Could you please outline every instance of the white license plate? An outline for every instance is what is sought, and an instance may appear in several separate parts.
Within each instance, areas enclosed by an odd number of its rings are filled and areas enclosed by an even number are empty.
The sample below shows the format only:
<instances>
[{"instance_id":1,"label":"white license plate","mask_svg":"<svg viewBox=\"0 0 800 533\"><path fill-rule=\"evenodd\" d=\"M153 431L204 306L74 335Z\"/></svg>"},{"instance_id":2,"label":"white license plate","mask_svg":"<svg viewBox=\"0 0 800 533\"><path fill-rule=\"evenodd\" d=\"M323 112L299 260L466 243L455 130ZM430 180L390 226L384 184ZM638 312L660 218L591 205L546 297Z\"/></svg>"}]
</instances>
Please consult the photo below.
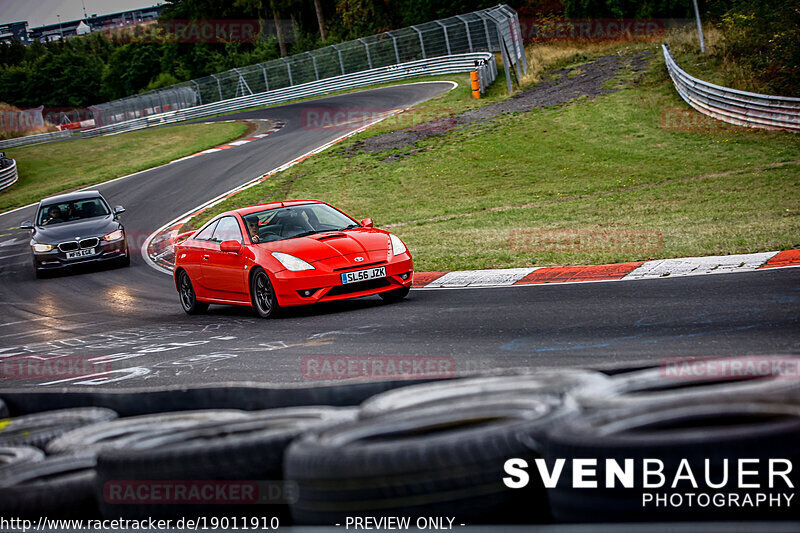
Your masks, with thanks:
<instances>
[{"instance_id":1,"label":"white license plate","mask_svg":"<svg viewBox=\"0 0 800 533\"><path fill-rule=\"evenodd\" d=\"M341 275L342 283L345 284L370 280L378 278L386 277L385 267L377 267L375 268L343 273Z\"/></svg>"},{"instance_id":2,"label":"white license plate","mask_svg":"<svg viewBox=\"0 0 800 533\"><path fill-rule=\"evenodd\" d=\"M70 252L66 252L66 258L69 259L84 257L94 255L95 253L95 248L91 248L85 249Z\"/></svg>"}]
</instances>

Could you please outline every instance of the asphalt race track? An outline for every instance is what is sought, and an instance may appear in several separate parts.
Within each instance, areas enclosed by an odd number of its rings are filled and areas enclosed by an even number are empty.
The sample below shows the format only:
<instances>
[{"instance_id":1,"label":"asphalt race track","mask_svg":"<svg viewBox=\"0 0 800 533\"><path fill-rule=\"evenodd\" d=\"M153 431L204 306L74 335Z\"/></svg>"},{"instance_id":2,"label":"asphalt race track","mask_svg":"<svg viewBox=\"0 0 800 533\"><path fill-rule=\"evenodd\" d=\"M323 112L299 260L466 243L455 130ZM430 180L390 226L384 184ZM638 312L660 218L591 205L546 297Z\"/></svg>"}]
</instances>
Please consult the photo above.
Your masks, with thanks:
<instances>
[{"instance_id":1,"label":"asphalt race track","mask_svg":"<svg viewBox=\"0 0 800 533\"><path fill-rule=\"evenodd\" d=\"M278 319L261 320L247 308L212 306L207 316L189 317L182 312L171 278L147 266L135 248L130 268L82 271L42 280L33 279L26 232L14 228L33 215L31 207L0 216L0 358L28 355L44 359L71 356L91 359L112 372L96 379L82 377L47 380L0 379L0 389L30 385L45 388L112 384L123 387L251 381L260 382L300 382L337 377L320 371L319 363L349 356L429 356L448 363L458 372L529 366L604 366L642 363L672 356L702 356L800 354L800 269L793 268L738 274L725 274L654 280L453 290L415 290L401 304L385 305L378 297L293 310ZM395 109L428 99L450 88L448 83L430 83L377 89L218 118L268 118L286 121L286 126L263 140L165 166L97 187L113 205L123 204L128 212L121 216L129 233L141 239L172 219L211 198L345 134L341 128L303 129L299 116L305 107Z\"/></svg>"}]
</instances>

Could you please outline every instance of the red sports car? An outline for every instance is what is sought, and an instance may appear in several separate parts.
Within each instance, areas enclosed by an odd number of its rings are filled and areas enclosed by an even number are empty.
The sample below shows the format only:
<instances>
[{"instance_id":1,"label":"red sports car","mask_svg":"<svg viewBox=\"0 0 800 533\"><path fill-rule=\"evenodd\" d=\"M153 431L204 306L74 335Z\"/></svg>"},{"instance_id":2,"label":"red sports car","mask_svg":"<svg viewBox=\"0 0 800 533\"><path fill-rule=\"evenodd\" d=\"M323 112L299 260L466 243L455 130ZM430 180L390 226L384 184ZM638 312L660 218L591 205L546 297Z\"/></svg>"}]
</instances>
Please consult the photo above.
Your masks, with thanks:
<instances>
[{"instance_id":1,"label":"red sports car","mask_svg":"<svg viewBox=\"0 0 800 533\"><path fill-rule=\"evenodd\" d=\"M385 301L398 301L409 293L413 275L412 257L403 242L395 235L373 227L371 218L358 222L324 202L306 200L269 203L222 213L176 245L174 279L184 311L189 314L204 312L210 303L244 305L252 306L262 318L273 316L281 307L294 306L380 294Z\"/></svg>"}]
</instances>

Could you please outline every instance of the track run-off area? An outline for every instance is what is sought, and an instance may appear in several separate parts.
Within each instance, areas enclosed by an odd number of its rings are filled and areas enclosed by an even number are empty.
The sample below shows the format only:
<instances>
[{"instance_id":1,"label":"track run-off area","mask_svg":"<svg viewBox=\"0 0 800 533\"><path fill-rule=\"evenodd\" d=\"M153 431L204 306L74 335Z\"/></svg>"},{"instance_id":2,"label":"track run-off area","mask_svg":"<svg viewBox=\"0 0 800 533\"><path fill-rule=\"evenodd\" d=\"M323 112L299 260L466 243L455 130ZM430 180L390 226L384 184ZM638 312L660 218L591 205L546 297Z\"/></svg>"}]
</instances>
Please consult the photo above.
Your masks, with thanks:
<instances>
[{"instance_id":1,"label":"track run-off area","mask_svg":"<svg viewBox=\"0 0 800 533\"><path fill-rule=\"evenodd\" d=\"M92 188L98 188L111 204L127 208L122 218L131 239L132 265L128 269L85 269L37 281L33 276L27 232L17 228L20 222L33 218L32 206L0 215L0 358L28 356L42 361L82 357L103 370L96 375L52 379L0 378L0 389L32 386L39 389L192 385L227 382L310 383L333 378L381 376L331 372L339 363L383 358L386 366L408 358L433 361L445 372L474 372L520 367L582 366L602 368L650 363L676 356L800 355L800 268L789 268L727 274L614 282L534 285L450 290L413 290L405 301L387 306L378 297L290 310L277 319L261 320L244 307L212 306L207 315L188 317L181 309L171 277L147 265L137 243L185 213L265 173L346 135L347 128L303 128L301 116L305 108L401 110L451 89L451 82L432 82L375 89L210 119L215 120L268 119L285 123L282 128L259 140L189 158Z\"/></svg>"}]
</instances>

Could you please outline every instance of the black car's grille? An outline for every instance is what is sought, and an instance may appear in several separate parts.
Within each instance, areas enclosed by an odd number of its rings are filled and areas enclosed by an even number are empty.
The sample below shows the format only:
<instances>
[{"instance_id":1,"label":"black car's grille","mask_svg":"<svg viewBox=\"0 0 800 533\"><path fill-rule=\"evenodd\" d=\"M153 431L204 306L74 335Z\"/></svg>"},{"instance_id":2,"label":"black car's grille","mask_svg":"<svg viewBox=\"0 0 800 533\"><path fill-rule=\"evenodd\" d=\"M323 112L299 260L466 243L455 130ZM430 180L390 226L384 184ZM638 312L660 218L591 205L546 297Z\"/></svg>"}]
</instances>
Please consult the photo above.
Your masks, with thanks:
<instances>
[{"instance_id":1,"label":"black car's grille","mask_svg":"<svg viewBox=\"0 0 800 533\"><path fill-rule=\"evenodd\" d=\"M57 247L63 252L67 252L74 251L80 249L95 248L99 243L99 238L95 237L85 239L78 241L69 241L61 243Z\"/></svg>"},{"instance_id":2,"label":"black car's grille","mask_svg":"<svg viewBox=\"0 0 800 533\"><path fill-rule=\"evenodd\" d=\"M385 287L390 285L390 282L385 278L379 278L377 279L336 286L331 289L325 296L334 296L348 294Z\"/></svg>"}]
</instances>

